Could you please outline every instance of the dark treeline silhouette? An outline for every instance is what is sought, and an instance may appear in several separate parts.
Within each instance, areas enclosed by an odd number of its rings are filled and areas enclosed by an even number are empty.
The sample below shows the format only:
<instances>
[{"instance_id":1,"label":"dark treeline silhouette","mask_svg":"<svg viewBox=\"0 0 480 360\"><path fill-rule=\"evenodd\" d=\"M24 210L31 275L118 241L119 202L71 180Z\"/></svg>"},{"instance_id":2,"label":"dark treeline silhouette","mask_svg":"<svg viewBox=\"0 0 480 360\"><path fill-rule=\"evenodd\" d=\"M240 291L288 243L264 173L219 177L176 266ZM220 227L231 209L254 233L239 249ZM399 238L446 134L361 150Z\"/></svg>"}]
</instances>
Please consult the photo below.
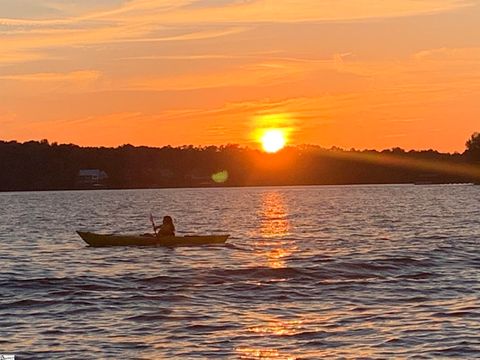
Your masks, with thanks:
<instances>
[{"instance_id":1,"label":"dark treeline silhouette","mask_svg":"<svg viewBox=\"0 0 480 360\"><path fill-rule=\"evenodd\" d=\"M316 146L305 146L289 147L275 154L267 154L260 151L235 145L198 147L191 146L154 148L125 145L115 148L97 147L81 147L74 145L32 141L23 143L0 141L0 191L41 190L58 190L97 187L114 188L147 188L170 187L221 186L285 185L413 183L421 184L440 183L480 182L480 134L474 134L467 142L467 150L462 154L446 154L431 150L425 151L405 151L399 148L381 151L368 150L362 151L353 150L347 151L336 148L326 149ZM96 169L106 173L108 178L97 183L85 183L79 178L80 170Z\"/></svg>"}]
</instances>

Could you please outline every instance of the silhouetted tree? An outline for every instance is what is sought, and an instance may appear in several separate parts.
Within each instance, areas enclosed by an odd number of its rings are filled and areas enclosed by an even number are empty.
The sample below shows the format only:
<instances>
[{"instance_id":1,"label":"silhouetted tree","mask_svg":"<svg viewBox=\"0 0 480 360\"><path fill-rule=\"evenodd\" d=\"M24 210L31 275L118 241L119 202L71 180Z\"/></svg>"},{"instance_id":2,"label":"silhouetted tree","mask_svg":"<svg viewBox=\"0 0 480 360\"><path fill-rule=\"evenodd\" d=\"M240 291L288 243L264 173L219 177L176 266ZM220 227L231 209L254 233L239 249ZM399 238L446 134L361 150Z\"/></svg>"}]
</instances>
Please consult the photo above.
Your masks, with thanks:
<instances>
[{"instance_id":1,"label":"silhouetted tree","mask_svg":"<svg viewBox=\"0 0 480 360\"><path fill-rule=\"evenodd\" d=\"M466 149L467 147L466 153L469 158L469 159L473 160L480 161L480 133L476 132L470 138L466 143Z\"/></svg>"},{"instance_id":2,"label":"silhouetted tree","mask_svg":"<svg viewBox=\"0 0 480 360\"><path fill-rule=\"evenodd\" d=\"M390 183L411 183L426 177L440 183L468 181L462 173L441 171L452 167L444 166L440 163L461 164L475 156L480 160L480 135L475 133L467 143L467 151L463 154L443 154L436 151L405 151L399 148L381 151L371 150L358 151L354 149L347 151L339 148L325 149L318 146L308 146L288 147L276 154L266 154L260 151L235 145L196 147L189 145L175 148L170 146L160 148L126 145L115 148L95 147L81 147L74 145L32 141L23 143L0 141L0 191L72 189L77 188L79 169L100 169L108 174L107 188L132 188L208 186L345 184ZM212 178L212 174L228 172L227 182L217 184Z\"/></svg>"}]
</instances>

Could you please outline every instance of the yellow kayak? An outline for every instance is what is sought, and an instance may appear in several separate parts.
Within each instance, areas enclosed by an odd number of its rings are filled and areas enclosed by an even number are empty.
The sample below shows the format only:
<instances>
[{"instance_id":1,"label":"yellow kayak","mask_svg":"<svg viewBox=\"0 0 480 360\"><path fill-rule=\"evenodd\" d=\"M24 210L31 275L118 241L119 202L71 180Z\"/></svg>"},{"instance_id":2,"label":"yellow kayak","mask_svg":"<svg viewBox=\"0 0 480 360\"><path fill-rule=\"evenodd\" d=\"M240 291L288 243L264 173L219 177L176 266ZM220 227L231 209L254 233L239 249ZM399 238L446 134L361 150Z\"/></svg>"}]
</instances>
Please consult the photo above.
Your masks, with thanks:
<instances>
[{"instance_id":1,"label":"yellow kayak","mask_svg":"<svg viewBox=\"0 0 480 360\"><path fill-rule=\"evenodd\" d=\"M98 234L90 232L85 232L77 231L80 237L89 245L93 247L122 246L165 246L169 247L182 246L194 246L212 244L224 244L230 235L218 235L196 236L175 236L157 237L145 235L119 235L113 234L109 235L103 234Z\"/></svg>"}]
</instances>

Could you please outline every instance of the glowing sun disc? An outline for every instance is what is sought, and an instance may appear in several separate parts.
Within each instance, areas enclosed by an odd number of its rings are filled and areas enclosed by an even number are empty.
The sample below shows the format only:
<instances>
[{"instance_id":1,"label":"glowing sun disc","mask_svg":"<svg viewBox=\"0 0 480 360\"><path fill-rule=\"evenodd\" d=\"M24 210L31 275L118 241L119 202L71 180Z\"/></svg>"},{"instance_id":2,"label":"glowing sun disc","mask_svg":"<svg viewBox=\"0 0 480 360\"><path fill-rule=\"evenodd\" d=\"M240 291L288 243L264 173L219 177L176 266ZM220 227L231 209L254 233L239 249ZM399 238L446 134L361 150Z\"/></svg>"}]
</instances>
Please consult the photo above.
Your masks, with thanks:
<instances>
[{"instance_id":1,"label":"glowing sun disc","mask_svg":"<svg viewBox=\"0 0 480 360\"><path fill-rule=\"evenodd\" d=\"M286 144L286 140L284 132L278 129L272 129L266 131L261 138L262 147L265 151L269 153L273 153L277 152L283 148L284 148Z\"/></svg>"}]
</instances>

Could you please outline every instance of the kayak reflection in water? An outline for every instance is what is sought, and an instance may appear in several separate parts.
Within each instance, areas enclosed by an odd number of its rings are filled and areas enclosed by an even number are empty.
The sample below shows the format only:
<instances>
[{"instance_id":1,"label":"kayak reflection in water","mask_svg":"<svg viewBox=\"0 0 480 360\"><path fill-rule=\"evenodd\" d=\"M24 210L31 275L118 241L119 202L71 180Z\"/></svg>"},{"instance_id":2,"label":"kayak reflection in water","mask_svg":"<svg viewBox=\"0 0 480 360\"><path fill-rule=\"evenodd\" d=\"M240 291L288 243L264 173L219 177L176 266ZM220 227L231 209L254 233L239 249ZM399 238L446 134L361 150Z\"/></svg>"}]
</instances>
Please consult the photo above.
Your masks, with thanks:
<instances>
[{"instance_id":1,"label":"kayak reflection in water","mask_svg":"<svg viewBox=\"0 0 480 360\"><path fill-rule=\"evenodd\" d=\"M154 229L157 237L174 236L175 236L175 227L173 223L173 220L171 216L165 216L164 215L162 224L158 226L154 226Z\"/></svg>"}]
</instances>

